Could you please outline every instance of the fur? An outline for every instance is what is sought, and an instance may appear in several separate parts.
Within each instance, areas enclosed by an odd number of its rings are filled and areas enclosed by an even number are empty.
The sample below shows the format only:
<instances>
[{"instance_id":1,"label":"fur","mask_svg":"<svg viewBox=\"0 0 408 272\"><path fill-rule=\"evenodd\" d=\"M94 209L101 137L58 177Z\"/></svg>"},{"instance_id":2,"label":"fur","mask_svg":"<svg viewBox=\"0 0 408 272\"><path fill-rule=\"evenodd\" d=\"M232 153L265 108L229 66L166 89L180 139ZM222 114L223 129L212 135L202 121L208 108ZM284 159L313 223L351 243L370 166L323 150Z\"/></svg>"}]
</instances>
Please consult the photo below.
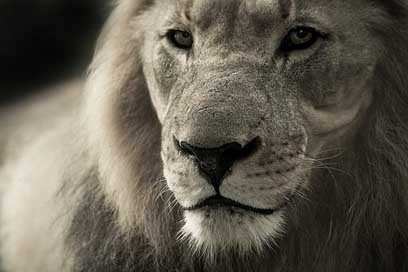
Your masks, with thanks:
<instances>
[{"instance_id":1,"label":"fur","mask_svg":"<svg viewBox=\"0 0 408 272\"><path fill-rule=\"evenodd\" d=\"M144 14L154 2L150 0L138 1L123 1L118 7L101 39L101 44L91 70L80 125L70 120L57 138L67 140L68 147L59 152L65 161L54 165L51 177L58 179L58 168L63 174L59 179L59 187L44 195L56 196L59 204L51 221L64 215L54 238L58 246L57 263L37 262L45 267L25 265L15 266L18 259L8 249L3 239L14 232L7 223L2 225L2 258L6 271L71 271L75 272L126 271L204 271L208 272L271 271L285 272L310 271L319 272L408 271L408 79L405 75L408 71L408 34L405 27L408 22L408 8L404 1L371 1L371 5L378 5L382 13L369 27L380 41L381 57L375 69L372 103L352 135L344 140L344 153L324 160L325 167L313 169L309 186L302 192L305 198L299 197L287 207L286 233L275 238L273 243L259 252L245 251L232 247L220 252L210 259L192 249L188 241L177 238L183 226L182 210L163 178L163 165L160 158L161 136L161 124L150 98L141 62L144 20L131 18L136 14ZM39 154L47 143L47 139L31 148L31 156ZM4 216L6 209L3 202L3 221L12 221L14 215ZM17 169L23 170L33 159L27 159ZM5 204L14 197L19 188L10 196L5 195ZM111 69L117 69L122 72L110 78ZM76 133L78 127L85 127L81 133ZM117 47L127 48L118 53ZM133 36L131 42L124 37ZM60 260L65 253L66 261Z\"/></svg>"}]
</instances>

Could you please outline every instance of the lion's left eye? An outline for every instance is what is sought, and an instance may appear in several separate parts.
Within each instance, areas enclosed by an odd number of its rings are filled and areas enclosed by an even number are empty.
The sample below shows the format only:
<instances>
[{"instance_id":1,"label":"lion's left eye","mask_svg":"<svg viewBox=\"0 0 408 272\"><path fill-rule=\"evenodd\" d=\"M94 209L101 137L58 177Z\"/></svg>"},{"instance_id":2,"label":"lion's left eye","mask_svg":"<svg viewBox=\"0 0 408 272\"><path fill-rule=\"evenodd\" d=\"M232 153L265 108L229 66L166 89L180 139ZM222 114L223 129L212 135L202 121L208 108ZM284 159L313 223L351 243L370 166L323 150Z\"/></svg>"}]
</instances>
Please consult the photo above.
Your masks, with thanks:
<instances>
[{"instance_id":1,"label":"lion's left eye","mask_svg":"<svg viewBox=\"0 0 408 272\"><path fill-rule=\"evenodd\" d=\"M189 49L192 47L193 43L193 38L191 33L186 31L178 30L171 30L167 33L167 37L173 45L179 48L184 49Z\"/></svg>"},{"instance_id":2,"label":"lion's left eye","mask_svg":"<svg viewBox=\"0 0 408 272\"><path fill-rule=\"evenodd\" d=\"M318 31L311 27L298 27L289 31L288 35L286 36L282 42L280 49L285 52L287 52L297 50L301 50L306 49L310 47L317 41L320 36L320 34Z\"/></svg>"}]
</instances>

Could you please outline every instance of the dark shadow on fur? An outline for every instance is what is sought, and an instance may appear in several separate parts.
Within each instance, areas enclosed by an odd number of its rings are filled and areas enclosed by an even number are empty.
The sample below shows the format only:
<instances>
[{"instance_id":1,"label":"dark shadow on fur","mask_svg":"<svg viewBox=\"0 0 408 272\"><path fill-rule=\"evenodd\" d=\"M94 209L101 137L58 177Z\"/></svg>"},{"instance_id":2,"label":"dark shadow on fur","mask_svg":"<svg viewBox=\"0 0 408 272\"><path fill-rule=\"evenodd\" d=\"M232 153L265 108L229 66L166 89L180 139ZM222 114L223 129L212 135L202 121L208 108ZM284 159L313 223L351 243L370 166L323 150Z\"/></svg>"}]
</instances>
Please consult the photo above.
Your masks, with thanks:
<instances>
[{"instance_id":1,"label":"dark shadow on fur","mask_svg":"<svg viewBox=\"0 0 408 272\"><path fill-rule=\"evenodd\" d=\"M161 164L159 155L160 127L154 113L141 73L124 87L135 86L135 99L122 111L132 111L132 115L141 122L135 131L143 163L137 164L142 184L140 190L145 208L143 226L138 226L131 232L124 234L119 231L116 211L107 205L103 195L96 175L82 183L83 198L77 210L67 239L75 257L75 271L91 272L110 271L205 271L209 272L270 271L274 265L281 266L280 272L353 272L408 271L408 85L408 58L407 7L400 1L382 1L390 16L389 25L372 25L372 31L381 38L386 49L377 68L374 95L374 102L358 132L347 144L347 148L342 156L328 161L341 171L318 169L313 174L311 188L305 192L307 199L299 198L290 206L287 236L278 242L279 247L265 251L263 256L248 256L242 259L237 252L226 252L211 264L193 252L183 243L177 242L176 237L181 217L179 207L169 208L172 198L171 194L163 194L161 198L156 198L166 184L154 185L153 181L161 177Z\"/></svg>"}]
</instances>

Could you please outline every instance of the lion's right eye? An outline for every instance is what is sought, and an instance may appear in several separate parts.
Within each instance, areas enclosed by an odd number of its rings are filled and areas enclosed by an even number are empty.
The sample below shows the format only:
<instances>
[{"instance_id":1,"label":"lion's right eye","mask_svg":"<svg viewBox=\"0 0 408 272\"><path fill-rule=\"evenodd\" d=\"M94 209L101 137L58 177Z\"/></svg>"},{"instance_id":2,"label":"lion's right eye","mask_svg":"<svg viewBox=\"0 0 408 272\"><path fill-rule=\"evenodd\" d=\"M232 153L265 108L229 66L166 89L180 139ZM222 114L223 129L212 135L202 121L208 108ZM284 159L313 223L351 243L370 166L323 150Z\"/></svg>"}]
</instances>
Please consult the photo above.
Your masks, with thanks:
<instances>
[{"instance_id":1,"label":"lion's right eye","mask_svg":"<svg viewBox=\"0 0 408 272\"><path fill-rule=\"evenodd\" d=\"M191 48L193 44L193 38L190 32L179 30L171 30L167 33L167 37L172 44L177 47L183 49L191 49Z\"/></svg>"},{"instance_id":2,"label":"lion's right eye","mask_svg":"<svg viewBox=\"0 0 408 272\"><path fill-rule=\"evenodd\" d=\"M306 49L310 47L322 36L316 29L309 27L298 27L293 29L292 29L284 39L280 47L281 51L288 52L298 50L302 50Z\"/></svg>"}]
</instances>

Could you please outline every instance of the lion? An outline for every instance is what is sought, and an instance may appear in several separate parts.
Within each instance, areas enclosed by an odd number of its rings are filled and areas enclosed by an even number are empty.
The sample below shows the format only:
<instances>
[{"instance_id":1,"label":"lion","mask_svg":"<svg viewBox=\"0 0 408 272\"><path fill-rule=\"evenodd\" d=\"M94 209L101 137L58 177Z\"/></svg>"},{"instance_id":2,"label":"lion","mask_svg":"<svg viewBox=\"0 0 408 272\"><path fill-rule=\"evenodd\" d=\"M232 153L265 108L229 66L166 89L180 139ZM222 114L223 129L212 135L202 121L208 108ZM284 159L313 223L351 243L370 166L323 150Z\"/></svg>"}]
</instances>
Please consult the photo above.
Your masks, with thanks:
<instances>
[{"instance_id":1,"label":"lion","mask_svg":"<svg viewBox=\"0 0 408 272\"><path fill-rule=\"evenodd\" d=\"M250 271L287 272L408 271L408 76L407 2L399 0L348 0L342 1L304 0L162 0L120 0L102 34L85 84L75 82L54 92L2 109L0 147L1 211L1 266L5 272L187 271L230 272Z\"/></svg>"}]
</instances>

